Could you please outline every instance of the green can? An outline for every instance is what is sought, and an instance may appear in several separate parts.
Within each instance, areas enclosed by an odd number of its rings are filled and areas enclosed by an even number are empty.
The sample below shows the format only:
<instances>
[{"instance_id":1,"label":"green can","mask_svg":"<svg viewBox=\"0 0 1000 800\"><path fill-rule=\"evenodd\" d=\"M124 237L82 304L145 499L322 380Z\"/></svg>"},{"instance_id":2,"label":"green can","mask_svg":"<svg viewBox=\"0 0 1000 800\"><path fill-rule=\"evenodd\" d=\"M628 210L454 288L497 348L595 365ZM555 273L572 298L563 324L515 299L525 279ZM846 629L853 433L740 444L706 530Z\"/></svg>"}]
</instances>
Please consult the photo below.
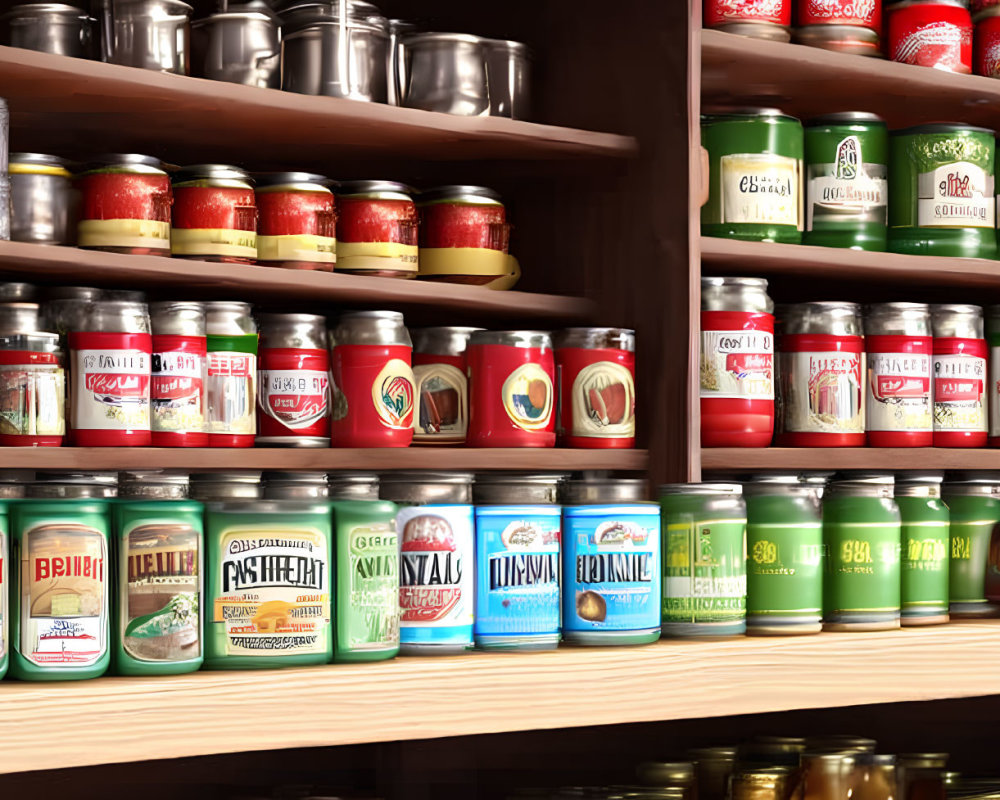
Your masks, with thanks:
<instances>
[{"instance_id":1,"label":"green can","mask_svg":"<svg viewBox=\"0 0 1000 800\"><path fill-rule=\"evenodd\" d=\"M662 552L663 576L662 633L671 636L719 636L745 634L747 601L746 544L747 510L739 483L666 484L660 488L663 539Z\"/></svg>"},{"instance_id":2,"label":"green can","mask_svg":"<svg viewBox=\"0 0 1000 800\"><path fill-rule=\"evenodd\" d=\"M330 661L333 653L331 622L331 516L328 502L258 501L211 503L206 505L206 557L209 611L207 615L204 664L206 668L245 669L322 664Z\"/></svg>"},{"instance_id":3,"label":"green can","mask_svg":"<svg viewBox=\"0 0 1000 800\"><path fill-rule=\"evenodd\" d=\"M764 635L813 634L822 630L823 593L823 529L821 499L824 483L823 479L810 481L797 475L767 475L743 486L747 510L747 633Z\"/></svg>"},{"instance_id":4,"label":"green can","mask_svg":"<svg viewBox=\"0 0 1000 800\"><path fill-rule=\"evenodd\" d=\"M869 631L893 629L900 627L900 579L901 521L899 509L893 498L893 479L890 474L833 479L826 489L823 501L823 528L827 557L824 581L824 629L838 631Z\"/></svg>"},{"instance_id":5,"label":"green can","mask_svg":"<svg viewBox=\"0 0 1000 800\"><path fill-rule=\"evenodd\" d=\"M950 476L943 485L942 495L950 510L950 614L952 618L995 617L999 607L986 597L986 583L991 537L995 526L1000 520L1000 476L993 473L958 473Z\"/></svg>"},{"instance_id":6,"label":"green can","mask_svg":"<svg viewBox=\"0 0 1000 800\"><path fill-rule=\"evenodd\" d=\"M903 254L963 257L995 258L997 253L994 182L995 154L995 138L992 130L955 123L935 123L892 132L890 139L889 229L888 246L890 251Z\"/></svg>"},{"instance_id":7,"label":"green can","mask_svg":"<svg viewBox=\"0 0 1000 800\"><path fill-rule=\"evenodd\" d=\"M903 474L897 477L895 484L895 499L900 511L902 527L901 582L901 623L904 627L947 623L949 619L949 510L941 498L941 474Z\"/></svg>"},{"instance_id":8,"label":"green can","mask_svg":"<svg viewBox=\"0 0 1000 800\"><path fill-rule=\"evenodd\" d=\"M806 124L804 136L806 205L804 244L875 251L886 250L888 198L888 131L885 121L876 115L864 112L840 112L809 120Z\"/></svg>"},{"instance_id":9,"label":"green can","mask_svg":"<svg viewBox=\"0 0 1000 800\"><path fill-rule=\"evenodd\" d=\"M803 161L803 130L800 121L777 110L760 108L725 111L703 115L701 122L702 145L708 150L710 166L710 190L708 202L701 209L702 235L753 241L800 243L802 239L803 219L802 167Z\"/></svg>"}]
</instances>

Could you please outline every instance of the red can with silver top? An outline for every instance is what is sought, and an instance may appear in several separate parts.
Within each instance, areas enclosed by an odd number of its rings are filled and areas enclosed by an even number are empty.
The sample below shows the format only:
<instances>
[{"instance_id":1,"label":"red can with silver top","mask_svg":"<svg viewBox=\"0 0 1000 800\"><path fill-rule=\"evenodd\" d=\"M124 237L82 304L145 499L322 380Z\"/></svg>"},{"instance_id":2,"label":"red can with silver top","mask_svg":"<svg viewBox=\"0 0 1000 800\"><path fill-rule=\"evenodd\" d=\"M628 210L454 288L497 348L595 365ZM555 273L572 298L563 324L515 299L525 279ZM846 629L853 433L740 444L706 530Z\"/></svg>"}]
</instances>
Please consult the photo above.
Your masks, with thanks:
<instances>
[{"instance_id":1,"label":"red can with silver top","mask_svg":"<svg viewBox=\"0 0 1000 800\"><path fill-rule=\"evenodd\" d=\"M971 73L973 64L973 25L966 0L905 0L888 7L888 57L895 61L965 74Z\"/></svg>"},{"instance_id":2,"label":"red can with silver top","mask_svg":"<svg viewBox=\"0 0 1000 800\"><path fill-rule=\"evenodd\" d=\"M413 343L413 369L418 410L414 417L414 444L460 444L465 442L468 423L468 391L466 351L469 338L478 328L452 326L418 329L411 332Z\"/></svg>"},{"instance_id":3,"label":"red can with silver top","mask_svg":"<svg viewBox=\"0 0 1000 800\"><path fill-rule=\"evenodd\" d=\"M257 444L299 447L328 447L330 443L330 392L329 377L330 365L325 318L318 315L293 313L289 314L261 314L258 319L260 335L258 386L258 427Z\"/></svg>"},{"instance_id":4,"label":"red can with silver top","mask_svg":"<svg viewBox=\"0 0 1000 800\"><path fill-rule=\"evenodd\" d=\"M152 445L158 447L207 447L208 436L205 431L205 380L207 357L205 311L200 303L167 301L151 303L150 308L152 340L151 424Z\"/></svg>"},{"instance_id":5,"label":"red can with silver top","mask_svg":"<svg viewBox=\"0 0 1000 800\"><path fill-rule=\"evenodd\" d=\"M152 348L149 313L146 304L127 301L97 301L90 306L80 329L69 333L73 384L71 413L75 444L79 446L147 446L151 444L150 411L151 358Z\"/></svg>"},{"instance_id":6,"label":"red can with silver top","mask_svg":"<svg viewBox=\"0 0 1000 800\"><path fill-rule=\"evenodd\" d=\"M256 431L256 392L258 335L249 304L235 301L213 301L205 303L207 350L206 403L206 429L209 447L253 447Z\"/></svg>"},{"instance_id":7,"label":"red can with silver top","mask_svg":"<svg viewBox=\"0 0 1000 800\"><path fill-rule=\"evenodd\" d=\"M411 362L412 344L401 313L389 311L360 311L342 315L335 330L331 333L333 410L331 429L331 444L337 447L406 447L412 442L415 393Z\"/></svg>"},{"instance_id":8,"label":"red can with silver top","mask_svg":"<svg viewBox=\"0 0 1000 800\"><path fill-rule=\"evenodd\" d=\"M555 442L554 384L555 368L551 337L548 333L537 331L479 331L471 335L467 352L468 373L470 384L470 416L467 444L472 447L553 447Z\"/></svg>"},{"instance_id":9,"label":"red can with silver top","mask_svg":"<svg viewBox=\"0 0 1000 800\"><path fill-rule=\"evenodd\" d=\"M561 446L584 448L630 448L635 446L635 334L633 330L617 328L572 328L557 332L554 336L558 400L557 434Z\"/></svg>"},{"instance_id":10,"label":"red can with silver top","mask_svg":"<svg viewBox=\"0 0 1000 800\"><path fill-rule=\"evenodd\" d=\"M931 312L934 340L933 348L934 394L934 428L933 443L935 447L985 447L988 437L986 388L988 351L985 339L982 307L971 305L948 304L931 306Z\"/></svg>"},{"instance_id":11,"label":"red can with silver top","mask_svg":"<svg viewBox=\"0 0 1000 800\"><path fill-rule=\"evenodd\" d=\"M746 36L785 42L789 41L792 18L792 0L705 0L703 22L705 27Z\"/></svg>"}]
</instances>

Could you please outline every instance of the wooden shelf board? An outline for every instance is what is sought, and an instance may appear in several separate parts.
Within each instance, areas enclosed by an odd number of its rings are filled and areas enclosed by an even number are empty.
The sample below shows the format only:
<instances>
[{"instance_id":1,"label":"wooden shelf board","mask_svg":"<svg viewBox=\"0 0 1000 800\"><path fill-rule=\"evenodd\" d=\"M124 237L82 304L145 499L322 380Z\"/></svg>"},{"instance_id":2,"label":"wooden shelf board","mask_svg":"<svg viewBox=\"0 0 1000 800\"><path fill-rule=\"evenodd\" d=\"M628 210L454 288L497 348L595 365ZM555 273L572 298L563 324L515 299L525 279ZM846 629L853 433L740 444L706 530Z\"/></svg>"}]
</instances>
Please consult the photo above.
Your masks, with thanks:
<instances>
[{"instance_id":1,"label":"wooden shelf board","mask_svg":"<svg viewBox=\"0 0 1000 800\"><path fill-rule=\"evenodd\" d=\"M563 649L539 653L481 654L435 658L401 658L388 662L271 671L209 672L162 678L107 678L89 682L52 684L4 682L0 687L0 730L10 731L0 752L0 773L217 753L418 739L512 731L735 715L797 709L1000 694L1000 622L980 622L879 633L830 634L797 638L672 641L636 648Z\"/></svg>"},{"instance_id":2,"label":"wooden shelf board","mask_svg":"<svg viewBox=\"0 0 1000 800\"><path fill-rule=\"evenodd\" d=\"M1000 81L985 77L956 74L934 69L833 52L801 45L757 40L718 31L701 30L703 108L714 104L765 105L776 106L796 116L807 117L838 111L861 110L877 113L885 118L893 128L938 121L956 121L996 127L995 107L1000 100Z\"/></svg>"},{"instance_id":3,"label":"wooden shelf board","mask_svg":"<svg viewBox=\"0 0 1000 800\"><path fill-rule=\"evenodd\" d=\"M792 448L771 447L767 448L701 448L701 462L703 471L720 470L732 471L755 470L911 470L958 470L981 469L1000 470L1000 449L920 448Z\"/></svg>"}]
</instances>

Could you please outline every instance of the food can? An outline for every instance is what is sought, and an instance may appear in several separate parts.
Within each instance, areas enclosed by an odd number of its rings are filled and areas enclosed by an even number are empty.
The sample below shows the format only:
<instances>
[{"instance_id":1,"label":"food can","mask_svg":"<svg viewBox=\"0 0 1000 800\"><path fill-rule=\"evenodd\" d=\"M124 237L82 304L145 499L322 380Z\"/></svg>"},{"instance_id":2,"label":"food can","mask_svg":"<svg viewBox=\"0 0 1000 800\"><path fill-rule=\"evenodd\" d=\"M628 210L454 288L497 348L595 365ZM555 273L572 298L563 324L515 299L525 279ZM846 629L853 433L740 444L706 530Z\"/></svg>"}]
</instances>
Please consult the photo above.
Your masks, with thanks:
<instances>
[{"instance_id":1,"label":"food can","mask_svg":"<svg viewBox=\"0 0 1000 800\"><path fill-rule=\"evenodd\" d=\"M696 782L699 800L727 800L730 779L736 764L737 747L724 745L692 748L687 751L686 755L694 764Z\"/></svg>"},{"instance_id":2,"label":"food can","mask_svg":"<svg viewBox=\"0 0 1000 800\"><path fill-rule=\"evenodd\" d=\"M743 486L747 520L747 576L746 581L747 633L762 635L808 634L819 633L822 627L822 585L823 535L821 498L825 480L791 474L761 475Z\"/></svg>"},{"instance_id":3,"label":"food can","mask_svg":"<svg viewBox=\"0 0 1000 800\"><path fill-rule=\"evenodd\" d=\"M398 472L381 475L380 498L398 503L400 507L395 525L400 539L400 652L405 655L444 655L466 651L473 646L475 567L475 520L472 502L472 474L425 472L416 473Z\"/></svg>"},{"instance_id":4,"label":"food can","mask_svg":"<svg viewBox=\"0 0 1000 800\"><path fill-rule=\"evenodd\" d=\"M974 57L975 70L976 74L994 78L1000 77L1000 6L994 6L984 10L975 16Z\"/></svg>"},{"instance_id":5,"label":"food can","mask_svg":"<svg viewBox=\"0 0 1000 800\"><path fill-rule=\"evenodd\" d=\"M755 108L707 112L701 119L702 145L709 153L709 199L701 210L701 235L753 241L770 241L797 244L802 242L803 216L802 171L803 167L803 130L800 121L775 109Z\"/></svg>"},{"instance_id":6,"label":"food can","mask_svg":"<svg viewBox=\"0 0 1000 800\"><path fill-rule=\"evenodd\" d=\"M578 645L639 645L657 641L660 635L661 568L660 509L656 503L646 502L647 483L639 479L594 479L564 481L560 487L560 499L563 506L562 622L564 641Z\"/></svg>"},{"instance_id":7,"label":"food can","mask_svg":"<svg viewBox=\"0 0 1000 800\"><path fill-rule=\"evenodd\" d=\"M9 334L24 334L37 332L39 328L40 307L37 303L23 302L0 302L0 335Z\"/></svg>"},{"instance_id":8,"label":"food can","mask_svg":"<svg viewBox=\"0 0 1000 800\"><path fill-rule=\"evenodd\" d=\"M555 365L550 334L538 331L477 331L470 336L467 357L470 392L470 415L467 443L470 447L553 447L555 443L554 385Z\"/></svg>"},{"instance_id":9,"label":"food can","mask_svg":"<svg viewBox=\"0 0 1000 800\"><path fill-rule=\"evenodd\" d=\"M842 302L813 302L787 306L780 317L782 335L778 338L781 411L778 421L777 445L781 446L846 447L865 446L865 412L863 382L866 371L861 311L857 304Z\"/></svg>"},{"instance_id":10,"label":"food can","mask_svg":"<svg viewBox=\"0 0 1000 800\"><path fill-rule=\"evenodd\" d=\"M867 445L877 447L930 447L933 442L933 341L929 306L917 303L884 303L867 306L864 322L867 368L866 409Z\"/></svg>"},{"instance_id":11,"label":"food can","mask_svg":"<svg viewBox=\"0 0 1000 800\"><path fill-rule=\"evenodd\" d=\"M379 500L379 477L376 473L350 472L337 472L328 474L329 497L334 500Z\"/></svg>"},{"instance_id":12,"label":"food can","mask_svg":"<svg viewBox=\"0 0 1000 800\"><path fill-rule=\"evenodd\" d=\"M476 504L476 602L474 636L476 647L489 650L530 650L556 648L560 638L560 571L561 508L557 503L560 476L540 474L521 475L489 474L477 476L473 489L473 498Z\"/></svg>"},{"instance_id":13,"label":"food can","mask_svg":"<svg viewBox=\"0 0 1000 800\"><path fill-rule=\"evenodd\" d=\"M331 621L332 524L328 502L311 502L250 500L207 504L205 517L208 588L205 606L207 610L204 666L217 669L245 669L322 664L330 662L333 652Z\"/></svg>"},{"instance_id":14,"label":"food can","mask_svg":"<svg viewBox=\"0 0 1000 800\"><path fill-rule=\"evenodd\" d=\"M326 319L319 315L296 313L292 314L263 314L259 316L260 338L258 385L258 427L257 444L299 447L328 447L330 443L330 355L327 345Z\"/></svg>"},{"instance_id":15,"label":"food can","mask_svg":"<svg viewBox=\"0 0 1000 800\"><path fill-rule=\"evenodd\" d=\"M263 492L261 471L239 471L237 472L224 472L194 473L190 475L189 494L190 498L205 503L249 500L262 498Z\"/></svg>"},{"instance_id":16,"label":"food can","mask_svg":"<svg viewBox=\"0 0 1000 800\"><path fill-rule=\"evenodd\" d=\"M90 306L80 328L69 333L72 364L72 423L74 443L79 446L147 446L151 445L150 409L151 358L152 348L149 313L146 304L116 300L100 300Z\"/></svg>"},{"instance_id":17,"label":"food can","mask_svg":"<svg viewBox=\"0 0 1000 800\"><path fill-rule=\"evenodd\" d=\"M797 7L796 24L801 27L812 26L853 26L868 29L877 33L882 31L882 0L799 0Z\"/></svg>"},{"instance_id":18,"label":"food can","mask_svg":"<svg viewBox=\"0 0 1000 800\"><path fill-rule=\"evenodd\" d=\"M468 424L468 389L466 351L470 334L483 329L467 327L436 327L411 330L413 345L412 357L415 391L419 404L419 411L414 417L414 444L461 444L465 442Z\"/></svg>"},{"instance_id":19,"label":"food can","mask_svg":"<svg viewBox=\"0 0 1000 800\"><path fill-rule=\"evenodd\" d=\"M995 153L994 131L958 123L935 123L892 132L890 137L889 250L896 253L950 257L996 258L997 250L994 185Z\"/></svg>"},{"instance_id":20,"label":"food can","mask_svg":"<svg viewBox=\"0 0 1000 800\"><path fill-rule=\"evenodd\" d=\"M900 473L896 478L894 491L896 503L900 511L902 528L901 593L901 625L906 626L929 625L949 622L949 510L941 498L942 473Z\"/></svg>"},{"instance_id":21,"label":"food can","mask_svg":"<svg viewBox=\"0 0 1000 800\"><path fill-rule=\"evenodd\" d=\"M170 226L173 197L170 180L160 160L154 157L136 154L112 154L101 157L75 180L80 196L80 217L77 227L77 243L79 247L138 255L156 255L169 256L171 247Z\"/></svg>"},{"instance_id":22,"label":"food can","mask_svg":"<svg viewBox=\"0 0 1000 800\"><path fill-rule=\"evenodd\" d=\"M63 354L59 346L59 337L57 333L34 332L30 333L0 333L0 446L62 446L66 430L65 419L65 377Z\"/></svg>"},{"instance_id":23,"label":"food can","mask_svg":"<svg viewBox=\"0 0 1000 800\"><path fill-rule=\"evenodd\" d=\"M258 175L256 179L255 198L258 211L257 228L257 260L262 265L295 269L333 271L337 255L336 228L336 203L330 180L322 176L304 172L285 172Z\"/></svg>"},{"instance_id":24,"label":"food can","mask_svg":"<svg viewBox=\"0 0 1000 800\"><path fill-rule=\"evenodd\" d=\"M412 441L415 388L411 360L412 344L401 313L392 311L358 311L341 315L337 327L332 333L332 380L333 408L331 430L331 444L336 447L407 447Z\"/></svg>"},{"instance_id":25,"label":"food can","mask_svg":"<svg viewBox=\"0 0 1000 800\"><path fill-rule=\"evenodd\" d=\"M789 795L789 788L794 778L794 770L789 767L751 767L743 766L732 773L729 796L730 800L781 800Z\"/></svg>"},{"instance_id":26,"label":"food can","mask_svg":"<svg viewBox=\"0 0 1000 800\"><path fill-rule=\"evenodd\" d=\"M988 398L987 413L989 429L988 445L992 447L1000 447L1000 304L987 307L985 323L986 337L989 350L988 379Z\"/></svg>"},{"instance_id":27,"label":"food can","mask_svg":"<svg viewBox=\"0 0 1000 800\"><path fill-rule=\"evenodd\" d=\"M701 277L701 318L700 381L701 441L703 447L765 447L771 443L775 419L774 330L773 303L767 293L767 279L759 278Z\"/></svg>"},{"instance_id":28,"label":"food can","mask_svg":"<svg viewBox=\"0 0 1000 800\"><path fill-rule=\"evenodd\" d=\"M170 243L172 256L230 263L254 263L257 257L257 212L252 178L244 171L232 166L217 164L206 164L183 168L174 174L172 185L174 200Z\"/></svg>"},{"instance_id":29,"label":"food can","mask_svg":"<svg viewBox=\"0 0 1000 800\"><path fill-rule=\"evenodd\" d=\"M256 390L258 338L257 329L251 315L251 307L248 303L225 301L205 302L207 344L206 413L205 427L210 447L253 447L256 431Z\"/></svg>"},{"instance_id":30,"label":"food can","mask_svg":"<svg viewBox=\"0 0 1000 800\"><path fill-rule=\"evenodd\" d=\"M987 370L987 346L984 338L982 308L977 305L932 305L931 312L934 340L933 346L934 400L934 425L933 444L937 447L985 447L988 437L986 390Z\"/></svg>"},{"instance_id":31,"label":"food can","mask_svg":"<svg viewBox=\"0 0 1000 800\"><path fill-rule=\"evenodd\" d=\"M790 39L789 31L792 19L792 0L704 0L704 26L731 33L776 41L786 42Z\"/></svg>"},{"instance_id":32,"label":"food can","mask_svg":"<svg viewBox=\"0 0 1000 800\"><path fill-rule=\"evenodd\" d=\"M270 472L263 475L263 498L267 500L300 500L319 501L326 500L329 496L329 487L326 472Z\"/></svg>"},{"instance_id":33,"label":"food can","mask_svg":"<svg viewBox=\"0 0 1000 800\"><path fill-rule=\"evenodd\" d=\"M978 472L974 473L960 473L949 475L942 486L942 497L950 511L950 552L949 571L950 615L952 619L996 616L1000 606L986 596L986 578L995 558L990 556L994 528L1000 521L1000 474Z\"/></svg>"},{"instance_id":34,"label":"food can","mask_svg":"<svg viewBox=\"0 0 1000 800\"><path fill-rule=\"evenodd\" d=\"M557 435L562 446L585 448L631 448L635 446L635 330L620 328L570 328L557 332L554 336L558 412L556 425Z\"/></svg>"},{"instance_id":35,"label":"food can","mask_svg":"<svg viewBox=\"0 0 1000 800\"><path fill-rule=\"evenodd\" d=\"M837 631L866 631L894 629L900 627L900 585L901 513L893 498L893 477L889 475L859 475L845 478L835 477L828 485L823 496L823 528L827 565L824 580L824 629Z\"/></svg>"},{"instance_id":36,"label":"food can","mask_svg":"<svg viewBox=\"0 0 1000 800\"><path fill-rule=\"evenodd\" d=\"M973 27L967 0L905 0L888 8L888 57L894 61L965 74L972 73Z\"/></svg>"},{"instance_id":37,"label":"food can","mask_svg":"<svg viewBox=\"0 0 1000 800\"><path fill-rule=\"evenodd\" d=\"M669 636L720 636L746 633L747 589L747 509L740 484L701 483L664 485L659 489L663 514L663 573L662 632Z\"/></svg>"},{"instance_id":38,"label":"food can","mask_svg":"<svg viewBox=\"0 0 1000 800\"><path fill-rule=\"evenodd\" d=\"M149 304L152 333L152 352L151 415L152 445L159 447L206 447L209 440L205 427L206 394L204 381L207 368L207 349L205 311L201 303L166 301Z\"/></svg>"},{"instance_id":39,"label":"food can","mask_svg":"<svg viewBox=\"0 0 1000 800\"><path fill-rule=\"evenodd\" d=\"M52 155L33 153L11 153L9 166L11 211L11 241L53 245L70 245L75 243L76 200L71 176L65 160Z\"/></svg>"},{"instance_id":40,"label":"food can","mask_svg":"<svg viewBox=\"0 0 1000 800\"><path fill-rule=\"evenodd\" d=\"M880 35L877 30L853 25L811 25L807 27L796 28L794 33L796 43L840 53L879 58L883 57L880 47Z\"/></svg>"},{"instance_id":41,"label":"food can","mask_svg":"<svg viewBox=\"0 0 1000 800\"><path fill-rule=\"evenodd\" d=\"M875 114L854 111L834 113L809 120L805 125L806 225L803 244L877 251L886 250L888 193L888 130L885 122Z\"/></svg>"},{"instance_id":42,"label":"food can","mask_svg":"<svg viewBox=\"0 0 1000 800\"><path fill-rule=\"evenodd\" d=\"M409 187L398 182L365 180L342 183L337 193L338 215L336 229L338 259L336 266L337 271L385 277L409 278L417 276L419 259L418 240L418 212Z\"/></svg>"}]
</instances>

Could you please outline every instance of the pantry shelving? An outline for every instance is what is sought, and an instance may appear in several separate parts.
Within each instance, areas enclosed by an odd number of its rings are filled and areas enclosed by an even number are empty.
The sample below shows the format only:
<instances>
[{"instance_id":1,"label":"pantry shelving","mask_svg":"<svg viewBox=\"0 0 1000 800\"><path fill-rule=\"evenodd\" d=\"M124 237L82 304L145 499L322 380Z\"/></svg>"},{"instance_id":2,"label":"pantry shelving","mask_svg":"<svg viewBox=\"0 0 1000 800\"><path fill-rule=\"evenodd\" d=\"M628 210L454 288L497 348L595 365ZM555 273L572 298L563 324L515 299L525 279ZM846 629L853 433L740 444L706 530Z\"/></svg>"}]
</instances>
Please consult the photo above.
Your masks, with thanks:
<instances>
[{"instance_id":1,"label":"pantry shelving","mask_svg":"<svg viewBox=\"0 0 1000 800\"><path fill-rule=\"evenodd\" d=\"M701 464L704 471L723 470L730 472L780 470L881 470L885 471L904 470L1000 470L1000 449L926 448L792 448L770 447L766 448L702 448L701 453Z\"/></svg>"}]
</instances>

